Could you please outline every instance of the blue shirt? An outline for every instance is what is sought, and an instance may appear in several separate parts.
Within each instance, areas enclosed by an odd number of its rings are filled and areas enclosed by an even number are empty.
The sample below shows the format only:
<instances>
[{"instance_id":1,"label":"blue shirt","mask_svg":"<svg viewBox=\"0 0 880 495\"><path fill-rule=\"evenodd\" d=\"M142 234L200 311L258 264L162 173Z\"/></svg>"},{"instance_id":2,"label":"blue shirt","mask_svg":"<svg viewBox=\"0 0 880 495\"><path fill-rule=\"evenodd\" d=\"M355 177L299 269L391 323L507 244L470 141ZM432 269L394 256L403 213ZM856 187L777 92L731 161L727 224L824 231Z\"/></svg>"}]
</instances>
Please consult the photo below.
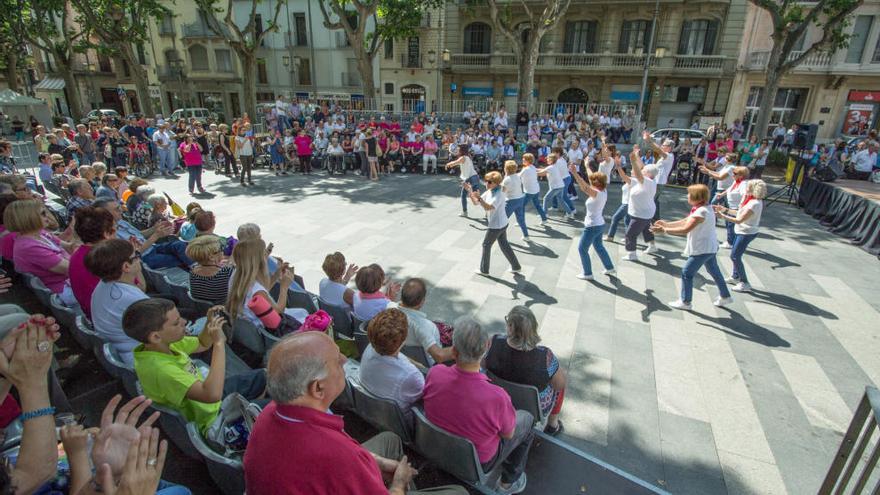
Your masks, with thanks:
<instances>
[{"instance_id":1,"label":"blue shirt","mask_svg":"<svg viewBox=\"0 0 880 495\"><path fill-rule=\"evenodd\" d=\"M117 238L128 241L129 239L133 237L142 244L147 240L142 233L136 227L124 220L120 219L117 223ZM146 256L154 250L155 245L151 245L146 251L142 252L142 256Z\"/></svg>"}]
</instances>

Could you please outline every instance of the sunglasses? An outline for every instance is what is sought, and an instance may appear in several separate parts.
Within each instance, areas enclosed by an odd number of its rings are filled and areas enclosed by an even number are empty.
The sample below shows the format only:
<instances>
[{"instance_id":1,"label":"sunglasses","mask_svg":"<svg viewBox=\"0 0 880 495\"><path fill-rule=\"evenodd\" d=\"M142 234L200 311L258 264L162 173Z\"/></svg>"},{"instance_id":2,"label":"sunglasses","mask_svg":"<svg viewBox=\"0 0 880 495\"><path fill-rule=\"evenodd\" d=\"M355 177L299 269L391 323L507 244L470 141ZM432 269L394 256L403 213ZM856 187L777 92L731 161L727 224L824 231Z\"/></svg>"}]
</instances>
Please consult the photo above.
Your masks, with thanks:
<instances>
[{"instance_id":1,"label":"sunglasses","mask_svg":"<svg viewBox=\"0 0 880 495\"><path fill-rule=\"evenodd\" d=\"M139 251L135 251L133 255L130 257L129 257L127 261L130 263L134 262L136 260L140 260L141 258L141 254Z\"/></svg>"}]
</instances>

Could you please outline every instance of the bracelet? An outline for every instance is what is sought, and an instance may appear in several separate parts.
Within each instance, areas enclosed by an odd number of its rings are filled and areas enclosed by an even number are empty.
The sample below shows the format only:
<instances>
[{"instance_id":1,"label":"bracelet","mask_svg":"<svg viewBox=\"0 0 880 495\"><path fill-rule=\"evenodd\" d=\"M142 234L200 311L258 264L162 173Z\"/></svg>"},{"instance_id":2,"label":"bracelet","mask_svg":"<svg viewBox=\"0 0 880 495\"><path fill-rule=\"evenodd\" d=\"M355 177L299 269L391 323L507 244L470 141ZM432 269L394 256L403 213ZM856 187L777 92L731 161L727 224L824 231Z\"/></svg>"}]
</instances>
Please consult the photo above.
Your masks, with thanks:
<instances>
[{"instance_id":1,"label":"bracelet","mask_svg":"<svg viewBox=\"0 0 880 495\"><path fill-rule=\"evenodd\" d=\"M28 420L38 418L38 417L54 415L56 410L55 407L48 407L46 408L38 409L33 411L23 412L20 416L21 421L24 422Z\"/></svg>"}]
</instances>

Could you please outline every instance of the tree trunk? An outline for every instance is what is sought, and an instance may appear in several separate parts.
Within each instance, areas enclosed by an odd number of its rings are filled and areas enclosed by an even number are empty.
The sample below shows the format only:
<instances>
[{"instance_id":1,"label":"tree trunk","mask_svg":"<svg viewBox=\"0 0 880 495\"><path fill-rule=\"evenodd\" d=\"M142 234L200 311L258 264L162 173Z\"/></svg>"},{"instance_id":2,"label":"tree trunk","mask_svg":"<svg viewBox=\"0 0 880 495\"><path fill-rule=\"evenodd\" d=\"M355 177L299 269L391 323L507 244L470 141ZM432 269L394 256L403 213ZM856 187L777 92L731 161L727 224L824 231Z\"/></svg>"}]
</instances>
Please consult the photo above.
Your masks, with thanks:
<instances>
[{"instance_id":1,"label":"tree trunk","mask_svg":"<svg viewBox=\"0 0 880 495\"><path fill-rule=\"evenodd\" d=\"M242 115L247 112L254 123L256 116L256 61L254 55L242 50L237 52L242 69L242 87L243 91L242 106Z\"/></svg>"},{"instance_id":2,"label":"tree trunk","mask_svg":"<svg viewBox=\"0 0 880 495\"><path fill-rule=\"evenodd\" d=\"M12 49L6 62L6 78L9 89L15 92L20 93L20 88L18 82L18 68L17 66L18 58Z\"/></svg>"},{"instance_id":3,"label":"tree trunk","mask_svg":"<svg viewBox=\"0 0 880 495\"><path fill-rule=\"evenodd\" d=\"M366 100L365 104L370 105L375 101L376 97L375 85L372 68L373 66L373 61L366 50L356 50L356 52L358 63L358 68L361 73L364 96ZM381 110L377 102L374 109L377 110Z\"/></svg>"},{"instance_id":4,"label":"tree trunk","mask_svg":"<svg viewBox=\"0 0 880 495\"><path fill-rule=\"evenodd\" d=\"M534 107L535 99L533 94L534 90L534 80L535 68L538 61L539 54L540 39L531 39L525 48L525 53L521 54L519 66L518 89L518 99L520 103L525 105L529 112L534 111Z\"/></svg>"},{"instance_id":5,"label":"tree trunk","mask_svg":"<svg viewBox=\"0 0 880 495\"><path fill-rule=\"evenodd\" d=\"M759 102L759 112L757 117L755 126L752 130L751 133L761 138L767 137L769 123L775 98L777 93L782 75L780 67L787 55L783 56L781 46L782 40L775 40L773 48L771 51L766 71L766 82L763 88Z\"/></svg>"},{"instance_id":6,"label":"tree trunk","mask_svg":"<svg viewBox=\"0 0 880 495\"><path fill-rule=\"evenodd\" d=\"M82 100L77 80L72 71L69 65L61 61L56 57L57 70L65 82L66 90L65 94L67 99L69 110L73 119L78 122L83 117L86 112Z\"/></svg>"},{"instance_id":7,"label":"tree trunk","mask_svg":"<svg viewBox=\"0 0 880 495\"><path fill-rule=\"evenodd\" d=\"M141 113L149 117L155 116L155 114L149 94L149 87L146 72L140 64L131 46L124 40L120 40L122 47L121 52L122 56L128 64L131 72L131 75L135 85Z\"/></svg>"}]
</instances>

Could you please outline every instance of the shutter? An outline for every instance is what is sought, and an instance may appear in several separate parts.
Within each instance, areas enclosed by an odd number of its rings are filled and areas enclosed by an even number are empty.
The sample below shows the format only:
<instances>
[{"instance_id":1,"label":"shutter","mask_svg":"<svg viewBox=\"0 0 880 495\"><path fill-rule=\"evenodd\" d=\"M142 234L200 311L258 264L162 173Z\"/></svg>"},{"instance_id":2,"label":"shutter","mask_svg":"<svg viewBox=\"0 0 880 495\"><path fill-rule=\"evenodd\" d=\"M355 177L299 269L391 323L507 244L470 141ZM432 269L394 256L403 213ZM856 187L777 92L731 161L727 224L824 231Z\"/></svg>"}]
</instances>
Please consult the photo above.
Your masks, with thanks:
<instances>
[{"instance_id":1,"label":"shutter","mask_svg":"<svg viewBox=\"0 0 880 495\"><path fill-rule=\"evenodd\" d=\"M585 53L595 53L596 40L597 30L597 21L591 21L588 23L587 40L586 38Z\"/></svg>"},{"instance_id":2,"label":"shutter","mask_svg":"<svg viewBox=\"0 0 880 495\"><path fill-rule=\"evenodd\" d=\"M692 29L692 21L685 21L682 26L681 36L679 42L678 54L683 55L688 55L688 46L691 35Z\"/></svg>"},{"instance_id":3,"label":"shutter","mask_svg":"<svg viewBox=\"0 0 880 495\"><path fill-rule=\"evenodd\" d=\"M565 32L564 47L563 49L564 53L574 53L574 41L573 43L575 23L571 22L566 22L565 27Z\"/></svg>"},{"instance_id":4,"label":"shutter","mask_svg":"<svg viewBox=\"0 0 880 495\"><path fill-rule=\"evenodd\" d=\"M719 26L719 21L713 20L708 22L706 35L704 45L702 48L702 55L713 55L715 51L715 43Z\"/></svg>"},{"instance_id":5,"label":"shutter","mask_svg":"<svg viewBox=\"0 0 880 495\"><path fill-rule=\"evenodd\" d=\"M628 21L624 22L620 37L619 44L618 53L628 53L629 42L628 38L629 38L632 27L632 23Z\"/></svg>"}]
</instances>

